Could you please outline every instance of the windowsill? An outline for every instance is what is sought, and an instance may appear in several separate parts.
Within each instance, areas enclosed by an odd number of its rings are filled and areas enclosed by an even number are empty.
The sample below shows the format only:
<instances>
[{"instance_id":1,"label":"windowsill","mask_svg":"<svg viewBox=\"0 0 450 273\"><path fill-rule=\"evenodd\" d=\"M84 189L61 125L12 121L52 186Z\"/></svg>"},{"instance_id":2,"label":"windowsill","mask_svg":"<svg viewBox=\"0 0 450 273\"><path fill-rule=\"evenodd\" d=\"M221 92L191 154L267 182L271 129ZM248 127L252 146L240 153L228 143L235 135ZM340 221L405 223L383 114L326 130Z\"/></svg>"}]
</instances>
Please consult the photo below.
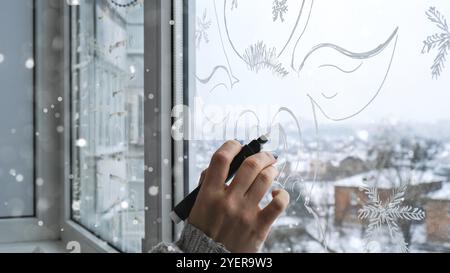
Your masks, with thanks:
<instances>
[{"instance_id":1,"label":"windowsill","mask_svg":"<svg viewBox=\"0 0 450 273\"><path fill-rule=\"evenodd\" d=\"M62 241L40 241L36 242L14 243L0 244L0 253L65 253L67 252L64 247Z\"/></svg>"}]
</instances>

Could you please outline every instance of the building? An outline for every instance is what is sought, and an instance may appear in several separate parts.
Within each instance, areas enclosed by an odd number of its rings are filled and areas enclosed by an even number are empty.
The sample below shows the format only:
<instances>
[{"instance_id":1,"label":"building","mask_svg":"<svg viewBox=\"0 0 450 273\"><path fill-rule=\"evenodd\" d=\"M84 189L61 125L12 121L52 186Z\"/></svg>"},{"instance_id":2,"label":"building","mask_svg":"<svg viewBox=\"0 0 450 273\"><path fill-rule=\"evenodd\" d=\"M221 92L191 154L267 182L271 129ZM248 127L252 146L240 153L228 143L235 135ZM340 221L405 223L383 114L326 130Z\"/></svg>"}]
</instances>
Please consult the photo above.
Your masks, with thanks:
<instances>
[{"instance_id":1,"label":"building","mask_svg":"<svg viewBox=\"0 0 450 273\"><path fill-rule=\"evenodd\" d=\"M443 242L450 243L450 183L446 182L440 190L428 194L426 203L425 208L427 217L426 218L426 223L427 237L428 241L435 242Z\"/></svg>"},{"instance_id":2,"label":"building","mask_svg":"<svg viewBox=\"0 0 450 273\"><path fill-rule=\"evenodd\" d=\"M369 199L361 189L364 184L376 185L378 191L379 197L382 202L387 202L392 194L392 190L400 184L399 178L396 174L395 170L384 170L380 171L373 171L336 181L334 186L335 192L335 220L336 224L349 223L359 223L358 212ZM418 179L414 179L410 182L407 190L405 199L420 201L421 196L434 191L441 189L444 179L429 172L415 174Z\"/></svg>"},{"instance_id":3,"label":"building","mask_svg":"<svg viewBox=\"0 0 450 273\"><path fill-rule=\"evenodd\" d=\"M365 162L361 158L350 156L345 158L340 161L330 161L312 160L309 164L309 169L311 173L316 172L318 178L322 181L332 181L343 178L366 172L368 169Z\"/></svg>"}]
</instances>

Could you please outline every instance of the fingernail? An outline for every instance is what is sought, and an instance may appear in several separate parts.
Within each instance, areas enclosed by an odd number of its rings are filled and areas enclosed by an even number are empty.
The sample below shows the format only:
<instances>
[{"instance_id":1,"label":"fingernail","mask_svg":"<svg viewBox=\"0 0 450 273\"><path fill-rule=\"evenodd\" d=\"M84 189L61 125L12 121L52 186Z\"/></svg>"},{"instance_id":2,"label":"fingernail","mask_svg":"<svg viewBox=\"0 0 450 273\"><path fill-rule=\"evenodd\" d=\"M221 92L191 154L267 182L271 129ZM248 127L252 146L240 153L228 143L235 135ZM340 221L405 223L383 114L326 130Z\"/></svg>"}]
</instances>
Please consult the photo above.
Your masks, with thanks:
<instances>
[{"instance_id":1,"label":"fingernail","mask_svg":"<svg viewBox=\"0 0 450 273\"><path fill-rule=\"evenodd\" d=\"M241 145L245 145L244 144L243 140L235 139L233 140L238 141Z\"/></svg>"},{"instance_id":2,"label":"fingernail","mask_svg":"<svg viewBox=\"0 0 450 273\"><path fill-rule=\"evenodd\" d=\"M277 160L279 157L279 155L277 153L273 152L272 153L273 157Z\"/></svg>"}]
</instances>

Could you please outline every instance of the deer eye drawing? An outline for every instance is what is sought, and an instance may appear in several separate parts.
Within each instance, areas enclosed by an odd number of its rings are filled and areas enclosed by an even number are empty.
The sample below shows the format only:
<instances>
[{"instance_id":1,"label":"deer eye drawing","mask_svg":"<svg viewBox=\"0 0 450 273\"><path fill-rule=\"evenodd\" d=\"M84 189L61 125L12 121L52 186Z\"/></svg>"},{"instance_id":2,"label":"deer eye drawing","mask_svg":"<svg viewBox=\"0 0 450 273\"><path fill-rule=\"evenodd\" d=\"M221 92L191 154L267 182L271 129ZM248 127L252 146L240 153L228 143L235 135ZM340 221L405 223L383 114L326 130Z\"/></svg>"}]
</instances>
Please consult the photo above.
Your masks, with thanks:
<instances>
[{"instance_id":1,"label":"deer eye drawing","mask_svg":"<svg viewBox=\"0 0 450 273\"><path fill-rule=\"evenodd\" d=\"M339 121L351 118L359 114L374 101L381 91L389 73L392 62L394 58L398 35L398 28L396 28L386 41L370 50L365 52L352 52L337 45L326 43L320 44L311 49L305 57L297 70L303 86L312 103L313 110L319 110L328 119L335 121ZM374 86L372 82L367 81L368 78L374 80L380 84ZM384 70L377 70L376 67L384 67ZM324 59L329 60L328 64L323 62ZM306 69L309 73L303 73ZM353 88L347 88L350 84ZM345 105L345 108L338 106Z\"/></svg>"}]
</instances>

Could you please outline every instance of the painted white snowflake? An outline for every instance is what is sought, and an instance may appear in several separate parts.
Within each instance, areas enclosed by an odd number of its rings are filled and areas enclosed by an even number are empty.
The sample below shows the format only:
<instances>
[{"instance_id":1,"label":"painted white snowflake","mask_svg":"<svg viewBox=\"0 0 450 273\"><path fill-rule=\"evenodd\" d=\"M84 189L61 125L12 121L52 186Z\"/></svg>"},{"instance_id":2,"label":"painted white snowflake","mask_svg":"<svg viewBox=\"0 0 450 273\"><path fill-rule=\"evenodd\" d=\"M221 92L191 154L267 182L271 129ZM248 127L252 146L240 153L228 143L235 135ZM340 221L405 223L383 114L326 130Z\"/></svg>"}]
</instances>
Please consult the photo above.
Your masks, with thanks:
<instances>
[{"instance_id":1,"label":"painted white snowflake","mask_svg":"<svg viewBox=\"0 0 450 273\"><path fill-rule=\"evenodd\" d=\"M435 7L431 7L426 13L428 19L438 27L441 33L437 33L433 35L428 36L424 43L422 53L430 53L430 50L437 49L438 53L431 68L432 72L433 78L437 79L441 74L444 68L447 56L450 49L450 33L447 22L445 18Z\"/></svg>"},{"instance_id":2,"label":"painted white snowflake","mask_svg":"<svg viewBox=\"0 0 450 273\"><path fill-rule=\"evenodd\" d=\"M288 11L287 0L274 0L273 5L273 12L272 10L273 16L273 20L274 22L278 20L278 17L283 23L285 19L284 18L285 13Z\"/></svg>"},{"instance_id":3,"label":"painted white snowflake","mask_svg":"<svg viewBox=\"0 0 450 273\"><path fill-rule=\"evenodd\" d=\"M425 212L418 208L413 208L410 206L401 206L405 196L407 188L407 185L405 184L393 189L392 194L386 202L382 202L379 195L377 187L365 184L361 189L367 195L368 199L367 203L358 211L360 220L368 220L369 222L365 237L366 245L366 249L369 249L369 245L376 240L377 236L382 233L383 226L388 229L390 237L400 248L405 253L409 251L407 243L405 242L398 224L397 220L419 221L425 219Z\"/></svg>"},{"instance_id":4,"label":"painted white snowflake","mask_svg":"<svg viewBox=\"0 0 450 273\"><path fill-rule=\"evenodd\" d=\"M209 43L209 40L208 31L212 24L211 20L208 19L206 9L205 9L202 17L197 17L197 26L195 34L196 40L196 44L197 48L199 48L203 40L205 43Z\"/></svg>"}]
</instances>

